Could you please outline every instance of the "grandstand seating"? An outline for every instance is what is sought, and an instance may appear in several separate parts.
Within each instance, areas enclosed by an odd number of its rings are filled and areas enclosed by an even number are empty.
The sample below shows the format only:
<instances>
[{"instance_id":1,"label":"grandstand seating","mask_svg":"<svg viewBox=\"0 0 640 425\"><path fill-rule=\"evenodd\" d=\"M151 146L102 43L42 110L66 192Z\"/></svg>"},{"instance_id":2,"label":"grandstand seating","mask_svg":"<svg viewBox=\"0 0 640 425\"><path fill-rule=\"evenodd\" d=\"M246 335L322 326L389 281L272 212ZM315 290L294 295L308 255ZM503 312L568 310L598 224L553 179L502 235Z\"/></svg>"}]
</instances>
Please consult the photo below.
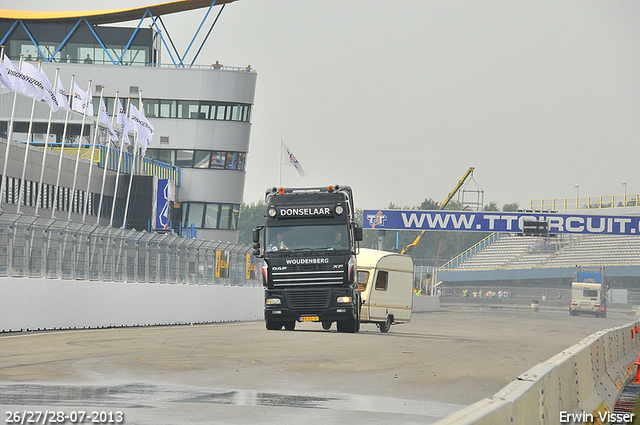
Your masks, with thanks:
<instances>
[{"instance_id":1,"label":"grandstand seating","mask_svg":"<svg viewBox=\"0 0 640 425\"><path fill-rule=\"evenodd\" d=\"M547 267L562 267L579 265L640 265L640 236L620 236L594 235L562 236L555 238L528 237L511 234L502 234L500 238L496 238L493 242L469 255L460 256L465 259L442 267L450 270L481 269L486 270L512 268L521 269Z\"/></svg>"}]
</instances>

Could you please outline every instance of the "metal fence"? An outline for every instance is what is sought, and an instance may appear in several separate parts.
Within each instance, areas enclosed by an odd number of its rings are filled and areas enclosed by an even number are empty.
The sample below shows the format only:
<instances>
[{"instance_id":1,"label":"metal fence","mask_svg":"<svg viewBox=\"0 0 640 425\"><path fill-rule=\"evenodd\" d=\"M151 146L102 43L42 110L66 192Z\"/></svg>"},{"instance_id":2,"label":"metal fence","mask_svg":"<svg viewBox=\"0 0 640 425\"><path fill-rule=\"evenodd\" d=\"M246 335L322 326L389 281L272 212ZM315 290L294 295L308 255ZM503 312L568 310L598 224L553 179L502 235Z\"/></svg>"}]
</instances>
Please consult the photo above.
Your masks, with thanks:
<instances>
[{"instance_id":1,"label":"metal fence","mask_svg":"<svg viewBox=\"0 0 640 425\"><path fill-rule=\"evenodd\" d=\"M568 285L560 286L539 285L523 286L519 286L501 285L494 282L489 282L485 285L481 285L477 284L468 286L442 284L436 289L442 297L464 297L463 291L467 290L467 297L487 299L503 298L521 300L556 301L569 302L571 298L571 290ZM640 304L640 289L620 289L612 288L608 290L607 299L608 303L629 304L636 306Z\"/></svg>"},{"instance_id":2,"label":"metal fence","mask_svg":"<svg viewBox=\"0 0 640 425\"><path fill-rule=\"evenodd\" d=\"M151 233L23 215L0 213L0 276L79 280L178 284L260 286L262 282L256 278L256 258L251 256L251 247L225 242L183 238L174 235Z\"/></svg>"}]
</instances>

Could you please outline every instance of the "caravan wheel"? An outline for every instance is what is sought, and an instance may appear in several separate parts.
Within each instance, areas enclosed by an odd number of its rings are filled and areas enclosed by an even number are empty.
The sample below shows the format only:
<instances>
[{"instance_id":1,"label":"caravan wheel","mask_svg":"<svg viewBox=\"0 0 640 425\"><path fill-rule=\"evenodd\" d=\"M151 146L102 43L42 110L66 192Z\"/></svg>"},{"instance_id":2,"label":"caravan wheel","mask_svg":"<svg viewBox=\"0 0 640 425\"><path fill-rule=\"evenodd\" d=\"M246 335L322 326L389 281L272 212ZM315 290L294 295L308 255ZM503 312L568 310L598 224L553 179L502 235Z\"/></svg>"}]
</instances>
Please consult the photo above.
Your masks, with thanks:
<instances>
[{"instance_id":1,"label":"caravan wheel","mask_svg":"<svg viewBox=\"0 0 640 425\"><path fill-rule=\"evenodd\" d=\"M386 333L389 331L392 321L392 320L391 316L388 316L385 322L380 322L379 325L380 330L382 333Z\"/></svg>"}]
</instances>

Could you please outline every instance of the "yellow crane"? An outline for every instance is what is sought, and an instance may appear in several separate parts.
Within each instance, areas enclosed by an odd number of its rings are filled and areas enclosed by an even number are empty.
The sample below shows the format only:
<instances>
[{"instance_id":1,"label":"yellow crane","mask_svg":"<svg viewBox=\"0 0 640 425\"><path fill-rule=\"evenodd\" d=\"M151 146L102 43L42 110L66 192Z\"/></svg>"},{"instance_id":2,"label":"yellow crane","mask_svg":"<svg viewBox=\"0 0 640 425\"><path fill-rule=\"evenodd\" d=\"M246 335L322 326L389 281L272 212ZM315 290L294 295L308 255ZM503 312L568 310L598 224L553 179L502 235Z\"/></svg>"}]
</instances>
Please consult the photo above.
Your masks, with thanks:
<instances>
[{"instance_id":1,"label":"yellow crane","mask_svg":"<svg viewBox=\"0 0 640 425\"><path fill-rule=\"evenodd\" d=\"M470 167L458 183L453 190L447 197L443 203L439 206L438 210L443 210L448 204L455 195L460 189L468 178L473 174L474 167ZM408 252L413 252L420 242L426 232L424 229L416 237L413 242L401 250L400 254L405 254Z\"/></svg>"}]
</instances>

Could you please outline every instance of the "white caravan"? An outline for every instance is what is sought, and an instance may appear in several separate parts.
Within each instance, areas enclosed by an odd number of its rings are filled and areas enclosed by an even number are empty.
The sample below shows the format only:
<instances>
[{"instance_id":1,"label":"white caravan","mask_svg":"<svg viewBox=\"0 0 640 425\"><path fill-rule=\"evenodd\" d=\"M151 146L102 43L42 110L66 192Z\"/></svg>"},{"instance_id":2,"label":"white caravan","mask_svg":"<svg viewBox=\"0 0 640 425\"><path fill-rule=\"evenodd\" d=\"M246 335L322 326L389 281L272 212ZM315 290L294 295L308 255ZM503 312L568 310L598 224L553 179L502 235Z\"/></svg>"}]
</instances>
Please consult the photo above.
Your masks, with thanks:
<instances>
[{"instance_id":1,"label":"white caravan","mask_svg":"<svg viewBox=\"0 0 640 425\"><path fill-rule=\"evenodd\" d=\"M360 323L376 323L382 332L388 332L391 324L410 322L413 300L413 261L411 257L394 253L362 248L357 257L358 284L361 292L362 304L360 314Z\"/></svg>"}]
</instances>

